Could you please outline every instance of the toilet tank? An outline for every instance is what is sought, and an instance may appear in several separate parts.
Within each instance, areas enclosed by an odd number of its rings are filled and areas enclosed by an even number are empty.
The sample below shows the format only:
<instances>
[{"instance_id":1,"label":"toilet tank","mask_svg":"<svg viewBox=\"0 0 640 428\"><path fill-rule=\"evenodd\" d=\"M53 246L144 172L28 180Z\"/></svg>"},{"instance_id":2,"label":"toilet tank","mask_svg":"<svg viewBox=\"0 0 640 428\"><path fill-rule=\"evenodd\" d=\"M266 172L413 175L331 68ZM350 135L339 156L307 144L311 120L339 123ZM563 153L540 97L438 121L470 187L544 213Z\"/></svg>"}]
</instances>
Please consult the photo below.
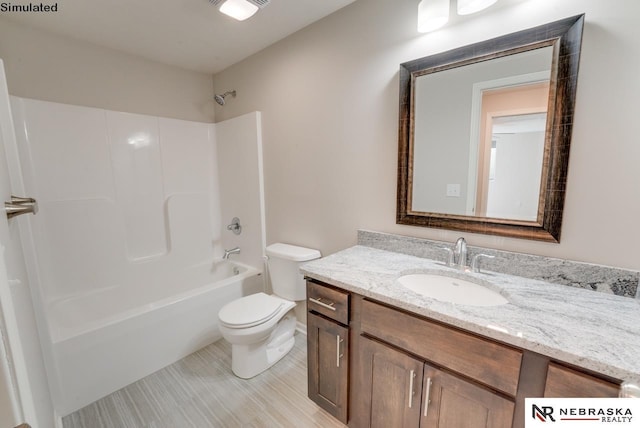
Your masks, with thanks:
<instances>
[{"instance_id":1,"label":"toilet tank","mask_svg":"<svg viewBox=\"0 0 640 428\"><path fill-rule=\"evenodd\" d=\"M276 295L285 299L293 301L306 300L306 288L304 278L299 270L299 266L303 263L312 260L317 259L321 257L321 253L317 250L281 243L277 243L267 246L266 251L268 258L268 266L273 292Z\"/></svg>"}]
</instances>

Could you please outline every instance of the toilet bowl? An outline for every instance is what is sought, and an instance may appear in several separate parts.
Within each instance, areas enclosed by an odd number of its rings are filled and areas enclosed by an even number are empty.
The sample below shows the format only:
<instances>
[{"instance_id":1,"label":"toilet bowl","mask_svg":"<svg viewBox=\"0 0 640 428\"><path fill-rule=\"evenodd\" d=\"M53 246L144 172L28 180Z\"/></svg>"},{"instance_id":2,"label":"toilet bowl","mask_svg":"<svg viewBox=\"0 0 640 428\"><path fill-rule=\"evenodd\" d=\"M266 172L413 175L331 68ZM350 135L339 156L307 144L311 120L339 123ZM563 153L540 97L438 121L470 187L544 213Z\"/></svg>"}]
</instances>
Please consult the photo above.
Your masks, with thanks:
<instances>
[{"instance_id":1,"label":"toilet bowl","mask_svg":"<svg viewBox=\"0 0 640 428\"><path fill-rule=\"evenodd\" d=\"M266 370L287 354L293 348L295 341L294 335L297 321L293 310L296 305L295 300L306 300L306 288L303 276L299 271L299 264L321 257L319 251L287 244L277 243L267 247L268 266L274 294L256 293L230 302L219 311L220 330L223 336L232 346L232 372L240 378L251 378Z\"/></svg>"}]
</instances>

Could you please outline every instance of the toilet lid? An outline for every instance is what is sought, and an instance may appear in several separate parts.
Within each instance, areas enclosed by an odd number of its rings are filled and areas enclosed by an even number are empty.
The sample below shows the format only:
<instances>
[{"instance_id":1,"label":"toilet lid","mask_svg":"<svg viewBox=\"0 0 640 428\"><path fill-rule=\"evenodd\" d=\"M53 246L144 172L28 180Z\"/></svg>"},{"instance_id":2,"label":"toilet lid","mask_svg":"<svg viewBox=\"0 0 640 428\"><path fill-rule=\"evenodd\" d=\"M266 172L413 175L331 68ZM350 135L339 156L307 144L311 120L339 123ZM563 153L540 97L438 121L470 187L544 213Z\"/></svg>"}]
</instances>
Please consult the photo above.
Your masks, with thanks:
<instances>
[{"instance_id":1,"label":"toilet lid","mask_svg":"<svg viewBox=\"0 0 640 428\"><path fill-rule=\"evenodd\" d=\"M237 328L245 328L255 326L263 323L274 317L285 303L280 299L263 293L256 293L233 301L224 306L220 311L218 315L220 321L228 327Z\"/></svg>"}]
</instances>

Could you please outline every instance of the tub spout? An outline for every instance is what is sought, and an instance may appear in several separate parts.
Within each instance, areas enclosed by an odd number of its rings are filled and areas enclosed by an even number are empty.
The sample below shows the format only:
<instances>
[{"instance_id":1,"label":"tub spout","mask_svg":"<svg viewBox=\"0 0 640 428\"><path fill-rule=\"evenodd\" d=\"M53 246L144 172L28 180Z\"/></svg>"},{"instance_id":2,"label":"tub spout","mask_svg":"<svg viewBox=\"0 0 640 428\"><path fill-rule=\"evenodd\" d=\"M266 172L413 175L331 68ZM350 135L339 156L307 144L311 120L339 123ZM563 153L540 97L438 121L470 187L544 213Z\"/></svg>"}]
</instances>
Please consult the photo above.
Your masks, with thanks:
<instances>
[{"instance_id":1,"label":"tub spout","mask_svg":"<svg viewBox=\"0 0 640 428\"><path fill-rule=\"evenodd\" d=\"M239 247L235 247L235 248L228 250L224 250L223 260L225 260L229 259L231 254L238 254L240 253L240 249Z\"/></svg>"}]
</instances>

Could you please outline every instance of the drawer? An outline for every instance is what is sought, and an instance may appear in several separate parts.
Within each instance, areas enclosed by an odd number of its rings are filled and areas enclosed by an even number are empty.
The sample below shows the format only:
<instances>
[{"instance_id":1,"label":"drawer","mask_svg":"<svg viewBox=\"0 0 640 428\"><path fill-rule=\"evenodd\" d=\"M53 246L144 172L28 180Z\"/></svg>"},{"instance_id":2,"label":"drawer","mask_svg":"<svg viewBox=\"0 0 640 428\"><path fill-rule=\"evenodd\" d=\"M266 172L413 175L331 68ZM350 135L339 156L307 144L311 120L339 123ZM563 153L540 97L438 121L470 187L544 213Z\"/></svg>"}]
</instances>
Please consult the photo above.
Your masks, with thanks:
<instances>
[{"instance_id":1,"label":"drawer","mask_svg":"<svg viewBox=\"0 0 640 428\"><path fill-rule=\"evenodd\" d=\"M522 352L513 348L434 322L390 308L380 304L365 300L362 306L361 330L366 333L455 372L459 373L512 396L516 395L522 358Z\"/></svg>"},{"instance_id":2,"label":"drawer","mask_svg":"<svg viewBox=\"0 0 640 428\"><path fill-rule=\"evenodd\" d=\"M544 397L562 398L581 397L617 397L619 393L619 385L590 375L585 373L562 366L551 362L548 369L544 393Z\"/></svg>"},{"instance_id":3,"label":"drawer","mask_svg":"<svg viewBox=\"0 0 640 428\"><path fill-rule=\"evenodd\" d=\"M327 317L343 324L348 325L349 319L349 293L344 291L340 290L309 280L307 282L307 309L321 314Z\"/></svg>"}]
</instances>

